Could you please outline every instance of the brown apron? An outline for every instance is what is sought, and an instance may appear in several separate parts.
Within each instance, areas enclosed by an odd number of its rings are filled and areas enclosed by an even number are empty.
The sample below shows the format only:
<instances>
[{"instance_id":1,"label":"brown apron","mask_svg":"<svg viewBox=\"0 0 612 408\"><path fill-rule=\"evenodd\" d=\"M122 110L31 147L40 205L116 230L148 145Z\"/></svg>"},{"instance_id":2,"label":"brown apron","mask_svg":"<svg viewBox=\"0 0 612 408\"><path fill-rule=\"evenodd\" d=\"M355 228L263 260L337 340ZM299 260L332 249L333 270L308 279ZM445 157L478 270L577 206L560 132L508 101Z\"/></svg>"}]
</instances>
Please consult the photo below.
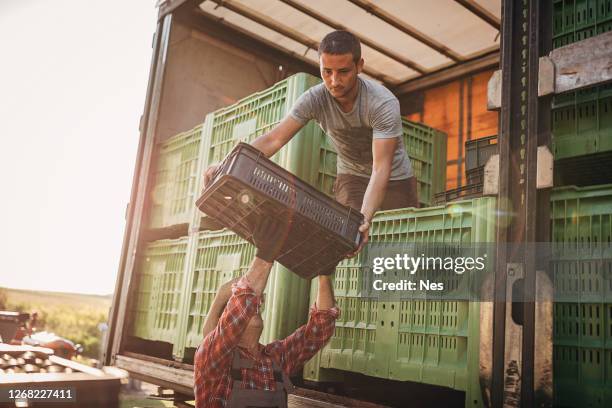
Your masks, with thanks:
<instances>
[{"instance_id":1,"label":"brown apron","mask_svg":"<svg viewBox=\"0 0 612 408\"><path fill-rule=\"evenodd\" d=\"M245 359L241 357L239 351L235 350L233 355L233 359L231 371L232 383L232 389L229 400L228 408L288 408L287 395L293 391L293 386L287 374L278 366L276 362L273 363L273 372L276 383L276 391L248 389L242 388L242 374L241 369L245 368L249 369L253 367L253 361Z\"/></svg>"},{"instance_id":2,"label":"brown apron","mask_svg":"<svg viewBox=\"0 0 612 408\"><path fill-rule=\"evenodd\" d=\"M384 198L380 206L380 210L388 210L411 207L419 208L419 204L417 191L417 181L414 176L407 179L399 180L389 180ZM365 193L370 180L369 178L346 174L338 174L334 186L335 199L342 204L360 211Z\"/></svg>"}]
</instances>

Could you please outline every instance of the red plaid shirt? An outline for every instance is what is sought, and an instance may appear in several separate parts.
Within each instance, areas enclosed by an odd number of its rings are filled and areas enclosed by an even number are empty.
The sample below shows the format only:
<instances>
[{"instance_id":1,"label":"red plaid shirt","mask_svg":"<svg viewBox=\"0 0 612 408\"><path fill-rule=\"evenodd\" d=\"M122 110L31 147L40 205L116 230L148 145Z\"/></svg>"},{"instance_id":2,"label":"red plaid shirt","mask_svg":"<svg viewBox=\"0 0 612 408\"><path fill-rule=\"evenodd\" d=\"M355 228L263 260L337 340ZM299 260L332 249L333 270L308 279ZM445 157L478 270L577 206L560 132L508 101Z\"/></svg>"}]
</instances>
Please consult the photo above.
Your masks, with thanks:
<instances>
[{"instance_id":1,"label":"red plaid shirt","mask_svg":"<svg viewBox=\"0 0 612 408\"><path fill-rule=\"evenodd\" d=\"M249 286L247 279L241 278L232 288L233 295L229 300L215 329L205 337L195 355L195 386L196 408L226 407L232 388L231 368L233 352L237 347L242 334L249 321L255 314L262 300ZM302 326L285 339L272 342L265 346L259 345L259 356L253 356L243 349L238 347L242 357L255 361L252 369L242 369L242 386L248 389L275 390L276 386L273 370L274 361L288 374L293 373L318 352L332 336L339 311L336 307L328 310L317 310L316 305L312 307L308 323Z\"/></svg>"}]
</instances>

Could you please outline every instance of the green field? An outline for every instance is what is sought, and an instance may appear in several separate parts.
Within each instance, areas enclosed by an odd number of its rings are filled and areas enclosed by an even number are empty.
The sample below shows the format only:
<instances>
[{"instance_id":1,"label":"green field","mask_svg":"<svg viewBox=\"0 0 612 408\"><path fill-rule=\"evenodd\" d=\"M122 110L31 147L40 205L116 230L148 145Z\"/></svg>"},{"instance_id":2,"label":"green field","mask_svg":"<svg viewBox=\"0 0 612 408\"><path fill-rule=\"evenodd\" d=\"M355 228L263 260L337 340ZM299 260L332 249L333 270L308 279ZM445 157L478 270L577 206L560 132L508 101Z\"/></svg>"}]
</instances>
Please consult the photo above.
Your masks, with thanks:
<instances>
[{"instance_id":1,"label":"green field","mask_svg":"<svg viewBox=\"0 0 612 408\"><path fill-rule=\"evenodd\" d=\"M101 322L106 322L112 299L111 295L103 296L69 293L34 291L5 288L0 288L0 310L18 311L31 313L37 311L39 316L38 331L49 331L82 345L84 349L84 355L88 357L97 358L100 346L100 333L98 326Z\"/></svg>"},{"instance_id":2,"label":"green field","mask_svg":"<svg viewBox=\"0 0 612 408\"><path fill-rule=\"evenodd\" d=\"M112 295L94 295L71 293L56 292L34 291L17 289L3 288L0 287L0 290L4 291L9 299L32 304L45 304L49 306L53 306L60 305L81 308L91 308L109 310L112 299Z\"/></svg>"}]
</instances>

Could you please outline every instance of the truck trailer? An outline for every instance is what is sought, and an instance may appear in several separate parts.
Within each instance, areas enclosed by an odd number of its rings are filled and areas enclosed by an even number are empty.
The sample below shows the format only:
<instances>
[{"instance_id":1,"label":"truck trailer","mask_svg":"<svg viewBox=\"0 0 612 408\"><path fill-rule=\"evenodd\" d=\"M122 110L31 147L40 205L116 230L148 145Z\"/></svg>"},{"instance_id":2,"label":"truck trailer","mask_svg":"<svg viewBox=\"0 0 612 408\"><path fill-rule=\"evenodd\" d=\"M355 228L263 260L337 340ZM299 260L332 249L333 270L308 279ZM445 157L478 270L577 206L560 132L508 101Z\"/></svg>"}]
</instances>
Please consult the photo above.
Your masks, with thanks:
<instances>
[{"instance_id":1,"label":"truck trailer","mask_svg":"<svg viewBox=\"0 0 612 408\"><path fill-rule=\"evenodd\" d=\"M363 74L387 86L399 99L409 154L419 181L421 208L381 214L376 220L379 240L396 233L414 243L434 229L445 237L495 246L490 279L482 285L483 299L473 302L369 303L356 292L358 261L342 262L335 274L336 296L344 314L330 343L305 366L289 406L428 406L584 406L607 406L612 402L610 370L612 359L608 315L612 306L605 290L590 295L582 282L577 301L558 297L558 285L575 279L561 261L542 263L532 242L555 242L572 251L578 243L610 242L612 144L610 87L612 56L612 0L447 0L434 2L259 0L166 0L160 2L145 104L139 126L140 138L103 363L127 370L134 377L174 391L175 406L186 406L193 397L193 356L208 307L218 284L243 273L254 249L227 230L216 230L195 207L205 166L219 161L240 141L248 142L280 121L298 96L320 79L317 49L322 36L335 29L351 30L361 40L365 64ZM283 337L305 321L313 294L311 284L277 265L272 275L264 321L272 322L261 337L264 342ZM329 195L335 176L335 153L320 128L312 123L273 160ZM595 259L580 253L573 267L584 269L587 262L597 263L588 279L606 286L604 249ZM425 219L435 224L410 230L406 225L422 225Z\"/></svg>"}]
</instances>

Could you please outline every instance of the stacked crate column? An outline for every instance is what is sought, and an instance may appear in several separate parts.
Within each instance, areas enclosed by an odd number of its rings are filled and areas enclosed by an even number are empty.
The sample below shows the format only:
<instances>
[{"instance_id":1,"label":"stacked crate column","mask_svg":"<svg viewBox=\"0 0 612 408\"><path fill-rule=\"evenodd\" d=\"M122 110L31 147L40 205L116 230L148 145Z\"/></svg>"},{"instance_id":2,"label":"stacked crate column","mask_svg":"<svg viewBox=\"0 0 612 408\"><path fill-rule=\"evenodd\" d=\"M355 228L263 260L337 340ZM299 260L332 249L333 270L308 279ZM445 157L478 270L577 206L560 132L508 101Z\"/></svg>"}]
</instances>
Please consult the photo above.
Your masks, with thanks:
<instances>
[{"instance_id":1,"label":"stacked crate column","mask_svg":"<svg viewBox=\"0 0 612 408\"><path fill-rule=\"evenodd\" d=\"M336 332L328 345L305 367L304 378L313 381L326 381L330 375L345 371L358 372L370 376L403 381L413 381L466 391L466 406L483 406L479 381L480 313L479 299L461 300L440 300L433 298L400 298L396 295L378 299L363 292L365 273L372 273L363 264L362 254L356 258L344 261L337 267L334 279L335 296L343 314L336 324ZM426 209L403 209L379 212L374 219L370 233L370 246L379 243L386 243L429 246L440 245L471 246L495 242L496 220L496 200L492 198L479 198ZM460 281L451 275L448 282ZM489 259L488 265L494 265L494 259ZM310 296L316 296L314 287ZM350 292L357 287L358 292Z\"/></svg>"},{"instance_id":2,"label":"stacked crate column","mask_svg":"<svg viewBox=\"0 0 612 408\"><path fill-rule=\"evenodd\" d=\"M166 140L158 145L158 153L154 177L154 184L151 190L152 207L148 227L153 229L168 227L179 224L189 224L195 210L193 205L198 191L197 182L199 178L198 171L201 165L202 126L198 126L191 130L181 133Z\"/></svg>"},{"instance_id":3,"label":"stacked crate column","mask_svg":"<svg viewBox=\"0 0 612 408\"><path fill-rule=\"evenodd\" d=\"M612 87L607 84L586 89L555 96L553 100L552 114L553 150L556 159L575 157L595 153L612 152ZM557 48L589 38L612 30L612 0L553 0L553 48Z\"/></svg>"},{"instance_id":4,"label":"stacked crate column","mask_svg":"<svg viewBox=\"0 0 612 408\"><path fill-rule=\"evenodd\" d=\"M564 187L555 189L551 197L551 234L553 246L553 260L552 269L554 276L555 299L554 310L554 344L553 365L555 374L554 391L555 403L573 407L589 406L598 407L608 407L612 401L612 184L580 188Z\"/></svg>"},{"instance_id":5,"label":"stacked crate column","mask_svg":"<svg viewBox=\"0 0 612 408\"><path fill-rule=\"evenodd\" d=\"M161 341L172 343L176 341L176 332L179 327L180 313L180 301L183 290L184 272L188 241L187 237L174 240L162 240L146 244L143 255L139 261L137 275L139 279L138 284L138 297L136 301L137 312L136 319L132 328L132 334L147 340Z\"/></svg>"}]
</instances>

